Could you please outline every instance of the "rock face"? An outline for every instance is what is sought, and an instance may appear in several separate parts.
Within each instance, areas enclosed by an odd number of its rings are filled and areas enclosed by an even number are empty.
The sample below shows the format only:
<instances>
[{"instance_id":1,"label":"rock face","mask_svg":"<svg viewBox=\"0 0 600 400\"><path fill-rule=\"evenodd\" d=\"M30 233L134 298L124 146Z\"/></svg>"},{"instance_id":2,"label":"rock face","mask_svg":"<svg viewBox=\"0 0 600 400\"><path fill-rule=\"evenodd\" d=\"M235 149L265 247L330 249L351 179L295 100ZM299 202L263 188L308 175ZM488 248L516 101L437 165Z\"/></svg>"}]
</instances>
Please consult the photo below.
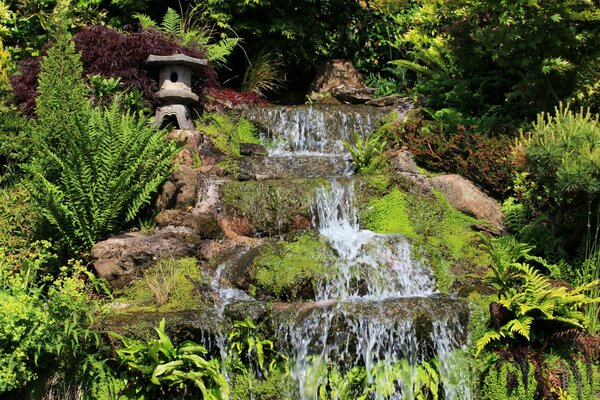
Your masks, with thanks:
<instances>
[{"instance_id":1,"label":"rock face","mask_svg":"<svg viewBox=\"0 0 600 400\"><path fill-rule=\"evenodd\" d=\"M401 150L393 150L385 154L390 162L390 168L393 173L401 182L405 182L404 187L405 190L413 192L418 192L424 194L432 194L432 188L427 177L420 172L414 160L414 156L410 151L399 149Z\"/></svg>"},{"instance_id":2,"label":"rock face","mask_svg":"<svg viewBox=\"0 0 600 400\"><path fill-rule=\"evenodd\" d=\"M354 104L363 103L372 99L375 89L369 88L365 86L363 76L354 66L350 60L333 59L328 61L322 66L318 70L309 90L309 96L314 102L323 99L328 93L341 102Z\"/></svg>"},{"instance_id":3,"label":"rock face","mask_svg":"<svg viewBox=\"0 0 600 400\"><path fill-rule=\"evenodd\" d=\"M445 195L454 208L460 211L479 219L487 221L500 231L504 230L502 209L499 204L493 199L485 194L470 181L459 175L452 174L434 177L430 179L431 185Z\"/></svg>"},{"instance_id":4,"label":"rock face","mask_svg":"<svg viewBox=\"0 0 600 400\"><path fill-rule=\"evenodd\" d=\"M190 167L185 165L181 165L178 170L169 175L166 182L162 186L159 191L155 206L158 210L175 209L185 210L194 206L196 202L197 193L198 177L197 171Z\"/></svg>"},{"instance_id":5,"label":"rock face","mask_svg":"<svg viewBox=\"0 0 600 400\"><path fill-rule=\"evenodd\" d=\"M159 232L149 235L137 232L118 235L96 244L92 249L93 265L99 277L104 278L115 288L120 288L134 279L141 277L144 269L148 268L154 261L161 258L195 256L199 256L201 242L200 237L194 234L173 232Z\"/></svg>"},{"instance_id":6,"label":"rock face","mask_svg":"<svg viewBox=\"0 0 600 400\"><path fill-rule=\"evenodd\" d=\"M193 213L177 210L165 210L156 217L156 222L160 228L175 227L184 227L189 228L190 232L204 239L220 239L224 235L218 221L213 215L204 213Z\"/></svg>"}]
</instances>

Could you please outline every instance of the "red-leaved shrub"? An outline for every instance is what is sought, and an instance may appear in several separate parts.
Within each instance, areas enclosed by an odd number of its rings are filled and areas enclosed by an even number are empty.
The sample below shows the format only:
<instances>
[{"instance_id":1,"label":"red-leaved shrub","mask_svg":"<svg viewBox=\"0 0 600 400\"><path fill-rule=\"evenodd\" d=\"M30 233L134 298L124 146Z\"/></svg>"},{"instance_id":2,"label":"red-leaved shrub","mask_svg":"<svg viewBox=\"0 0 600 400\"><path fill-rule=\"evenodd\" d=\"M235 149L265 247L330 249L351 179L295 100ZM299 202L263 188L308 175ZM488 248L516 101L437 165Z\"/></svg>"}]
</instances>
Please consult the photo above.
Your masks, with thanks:
<instances>
[{"instance_id":1,"label":"red-leaved shrub","mask_svg":"<svg viewBox=\"0 0 600 400\"><path fill-rule=\"evenodd\" d=\"M80 52L85 75L99 74L108 77L120 77L124 89L134 87L140 90L146 99L155 104L154 94L158 90L157 83L158 74L156 70L148 69L145 65L145 61L150 54L159 55L185 54L192 57L205 58L204 54L198 49L180 46L175 42L175 38L153 29L129 33L122 33L103 26L94 26L84 29L77 33L73 38L76 50ZM34 113L40 57L21 61L20 66L20 74L11 77L15 101L22 106L22 110L31 117ZM193 91L203 99L202 88L214 88L219 87L217 74L210 65L201 69L198 78L194 84Z\"/></svg>"},{"instance_id":2,"label":"red-leaved shrub","mask_svg":"<svg viewBox=\"0 0 600 400\"><path fill-rule=\"evenodd\" d=\"M512 163L511 150L515 135L501 128L483 132L472 126L464 126L460 125L451 130L432 123L424 128L407 125L397 133L399 143L411 151L419 164L431 171L448 172L460 174L478 185L485 191L494 197L505 198L509 192L512 181Z\"/></svg>"}]
</instances>

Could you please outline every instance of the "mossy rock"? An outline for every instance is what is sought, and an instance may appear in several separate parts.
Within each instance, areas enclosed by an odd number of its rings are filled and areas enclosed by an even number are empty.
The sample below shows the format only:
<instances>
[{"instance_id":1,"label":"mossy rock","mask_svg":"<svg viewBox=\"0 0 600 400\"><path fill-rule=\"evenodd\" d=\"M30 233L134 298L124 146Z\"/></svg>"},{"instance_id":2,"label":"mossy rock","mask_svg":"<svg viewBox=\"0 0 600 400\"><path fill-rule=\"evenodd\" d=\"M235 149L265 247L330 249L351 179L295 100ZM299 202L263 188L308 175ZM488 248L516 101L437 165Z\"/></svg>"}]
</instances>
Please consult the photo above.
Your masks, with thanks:
<instances>
[{"instance_id":1,"label":"mossy rock","mask_svg":"<svg viewBox=\"0 0 600 400\"><path fill-rule=\"evenodd\" d=\"M232 215L246 219L249 223L255 236L271 236L284 234L299 229L306 229L308 221L312 218L311 210L314 205L316 188L329 185L329 181L321 178L299 178L297 179L286 179L255 181L234 181L226 183L222 188L222 198L227 212Z\"/></svg>"},{"instance_id":2,"label":"mossy rock","mask_svg":"<svg viewBox=\"0 0 600 400\"><path fill-rule=\"evenodd\" d=\"M250 268L250 280L255 287L254 294L260 297L268 297L288 301L303 299L314 299L316 286L335 262L336 256L326 240L315 233L309 233L298 236L293 242L279 241L263 247Z\"/></svg>"},{"instance_id":3,"label":"mossy rock","mask_svg":"<svg viewBox=\"0 0 600 400\"><path fill-rule=\"evenodd\" d=\"M155 330L159 325L163 317L166 321L165 328L166 332L174 343L176 345L186 340L191 340L204 346L213 354L218 354L217 338L220 333L228 331L231 327L211 309L202 310L188 310L172 312L142 311L123 313L104 317L101 322L102 326L107 330L132 339L143 340L155 339L157 335Z\"/></svg>"},{"instance_id":4,"label":"mossy rock","mask_svg":"<svg viewBox=\"0 0 600 400\"><path fill-rule=\"evenodd\" d=\"M358 180L357 196L360 212L361 226L378 233L391 234L401 234L411 240L419 257L424 258L434 271L438 288L443 292L459 292L465 286L477 285L485 273L489 260L487 255L480 247L480 235L471 228L480 222L459 212L450 205L444 196L434 190L431 194L401 190L392 177L374 175L370 177L363 177Z\"/></svg>"},{"instance_id":5,"label":"mossy rock","mask_svg":"<svg viewBox=\"0 0 600 400\"><path fill-rule=\"evenodd\" d=\"M189 257L175 259L171 258L157 260L155 264L147 269L144 274L144 278L136 280L116 293L113 308L117 314L121 313L142 312L170 312L194 309L201 309L210 306L212 300L211 293L207 290L210 279L202 270L197 259ZM165 296L166 300L163 304L159 304L159 296Z\"/></svg>"}]
</instances>

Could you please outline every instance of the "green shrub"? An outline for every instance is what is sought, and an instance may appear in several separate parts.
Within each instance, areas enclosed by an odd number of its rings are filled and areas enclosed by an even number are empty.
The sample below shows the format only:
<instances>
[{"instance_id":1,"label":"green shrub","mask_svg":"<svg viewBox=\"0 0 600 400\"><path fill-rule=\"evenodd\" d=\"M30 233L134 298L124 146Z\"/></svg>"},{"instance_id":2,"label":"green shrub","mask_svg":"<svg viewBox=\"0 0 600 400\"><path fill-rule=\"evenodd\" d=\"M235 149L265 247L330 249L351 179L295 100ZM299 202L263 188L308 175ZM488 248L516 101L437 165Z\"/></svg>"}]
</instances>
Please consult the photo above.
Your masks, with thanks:
<instances>
[{"instance_id":1,"label":"green shrub","mask_svg":"<svg viewBox=\"0 0 600 400\"><path fill-rule=\"evenodd\" d=\"M97 109L92 110L87 124L79 126L66 137L66 145L63 153L56 153L48 149L47 156L53 160L60 169L59 179L49 176L43 162L34 161L30 168L34 179L27 185L40 215L50 225L57 240L64 245L71 255L87 251L99 240L109 234L117 231L135 218L141 207L148 203L152 194L171 171L171 161L181 147L181 143L166 139L166 133L148 125L146 121L138 119L130 114L122 114L117 100L114 100L110 108L105 110Z\"/></svg>"},{"instance_id":2,"label":"green shrub","mask_svg":"<svg viewBox=\"0 0 600 400\"><path fill-rule=\"evenodd\" d=\"M10 188L0 188L0 248L3 248L6 255L10 257L18 254L27 252L27 243L33 239L36 222L36 218L34 210L32 206L29 192L22 187L14 187Z\"/></svg>"},{"instance_id":3,"label":"green shrub","mask_svg":"<svg viewBox=\"0 0 600 400\"><path fill-rule=\"evenodd\" d=\"M467 118L453 110L443 110L434 115L434 121L425 120L420 110L409 113L406 121L396 131L395 139L399 145L404 146L413 153L419 165L433 172L447 172L459 174L474 182L487 192L496 197L505 197L510 189L513 171L511 154L513 142L512 133L506 128L480 126L489 122Z\"/></svg>"},{"instance_id":4,"label":"green shrub","mask_svg":"<svg viewBox=\"0 0 600 400\"><path fill-rule=\"evenodd\" d=\"M500 362L488 371L484 377L481 389L481 400L531 400L535 399L537 384L534 366L526 361L521 365L505 360Z\"/></svg>"},{"instance_id":5,"label":"green shrub","mask_svg":"<svg viewBox=\"0 0 600 400\"><path fill-rule=\"evenodd\" d=\"M589 201L600 197L600 133L600 122L597 115L593 115L588 111L581 109L577 114L562 104L555 109L554 114L546 113L539 114L537 120L533 125L530 135L521 137L521 143L523 147L524 167L530 174L532 179L546 192L553 204L564 206L570 203L574 203L583 198Z\"/></svg>"},{"instance_id":6,"label":"green shrub","mask_svg":"<svg viewBox=\"0 0 600 400\"><path fill-rule=\"evenodd\" d=\"M85 281L93 278L78 261L62 269L54 281L42 274L42 267L51 257L49 251L49 243L45 242L31 248L31 252L17 262L6 256L0 247L0 323L3 328L0 332L0 393L21 389L30 382L55 368L59 370L77 370L77 365L86 358L88 352L96 350L100 344L100 333L91 328L94 321L93 313L97 308L97 302L92 300L90 289L86 286ZM79 372L85 377L84 370Z\"/></svg>"},{"instance_id":7,"label":"green shrub","mask_svg":"<svg viewBox=\"0 0 600 400\"><path fill-rule=\"evenodd\" d=\"M87 90L82 77L83 69L79 55L76 51L70 36L63 27L58 31L56 41L39 65L41 69L38 78L38 89L39 95L36 99L35 111L37 116L37 122L33 130L35 151L34 156L47 177L57 178L60 168L50 154L57 154L61 156L67 152L70 137L77 134L81 127L87 125L90 115L90 108L87 96Z\"/></svg>"},{"instance_id":8,"label":"green shrub","mask_svg":"<svg viewBox=\"0 0 600 400\"><path fill-rule=\"evenodd\" d=\"M21 177L22 173L20 165L29 161L32 151L32 142L30 126L32 123L12 109L6 108L0 106L0 185L13 183Z\"/></svg>"},{"instance_id":9,"label":"green shrub","mask_svg":"<svg viewBox=\"0 0 600 400\"><path fill-rule=\"evenodd\" d=\"M229 389L226 381L220 370L220 362L216 359L205 360L207 350L202 346L187 340L175 347L165 332L165 322L163 318L159 326L155 329L158 335L158 339L153 339L145 343L129 339L113 333L112 335L123 343L123 347L117 350L117 354L128 375L136 393L142 393L163 398L173 398L179 394L201 394L203 400L224 400L228 399Z\"/></svg>"},{"instance_id":10,"label":"green shrub","mask_svg":"<svg viewBox=\"0 0 600 400\"><path fill-rule=\"evenodd\" d=\"M196 129L206 133L210 138L215 147L227 157L240 157L240 144L245 143L259 143L257 136L257 129L251 122L243 118L236 120L224 114L212 113L205 113Z\"/></svg>"}]
</instances>

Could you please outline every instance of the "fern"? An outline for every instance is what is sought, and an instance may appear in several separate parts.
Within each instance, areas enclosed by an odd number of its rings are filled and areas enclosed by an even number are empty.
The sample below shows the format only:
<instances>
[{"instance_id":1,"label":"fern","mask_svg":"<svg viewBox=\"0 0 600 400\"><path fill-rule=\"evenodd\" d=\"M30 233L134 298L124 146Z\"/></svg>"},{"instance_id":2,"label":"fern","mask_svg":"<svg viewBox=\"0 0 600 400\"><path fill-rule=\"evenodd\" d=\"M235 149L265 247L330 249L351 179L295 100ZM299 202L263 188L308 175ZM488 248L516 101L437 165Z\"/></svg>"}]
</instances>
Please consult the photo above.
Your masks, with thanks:
<instances>
[{"instance_id":1,"label":"fern","mask_svg":"<svg viewBox=\"0 0 600 400\"><path fill-rule=\"evenodd\" d=\"M516 340L535 341L543 342L544 338L552 335L557 331L572 329L586 330L590 323L590 318L581 311L584 306L600 303L600 298L585 294L600 286L600 279L572 289L564 287L554 287L546 276L527 262L517 260L534 260L543 265L549 265L545 260L528 254L532 247L521 244L510 238L505 238L486 242L494 261L491 275L487 278L499 291L499 305L511 313L512 318L496 330L486 332L476 344L477 353L497 342L508 342Z\"/></svg>"},{"instance_id":2,"label":"fern","mask_svg":"<svg viewBox=\"0 0 600 400\"><path fill-rule=\"evenodd\" d=\"M134 18L138 20L140 24L143 29L157 28L157 24L152 18L147 15L139 13L133 15Z\"/></svg>"},{"instance_id":3,"label":"fern","mask_svg":"<svg viewBox=\"0 0 600 400\"><path fill-rule=\"evenodd\" d=\"M217 65L221 65L225 63L227 57L232 53L235 48L239 43L241 39L240 38L222 37L218 42L211 44L206 44L205 46L207 59Z\"/></svg>"},{"instance_id":4,"label":"fern","mask_svg":"<svg viewBox=\"0 0 600 400\"><path fill-rule=\"evenodd\" d=\"M119 100L115 99L110 108L105 110L97 109L91 112L88 124L80 127L69 135L65 153L59 156L47 148L47 155L59 165L60 179L55 180L47 176L41 165L34 163L29 168L35 178L28 187L41 216L46 220L67 249L73 255L89 249L96 242L108 234L117 231L134 219L140 208L149 201L151 196L171 170L171 160L181 147L178 143L166 140L165 133L148 126L146 122L129 114L121 114Z\"/></svg>"},{"instance_id":5,"label":"fern","mask_svg":"<svg viewBox=\"0 0 600 400\"><path fill-rule=\"evenodd\" d=\"M182 29L181 22L181 17L178 12L173 9L169 7L166 12L161 23L161 29L163 32L175 34L180 34Z\"/></svg>"}]
</instances>

